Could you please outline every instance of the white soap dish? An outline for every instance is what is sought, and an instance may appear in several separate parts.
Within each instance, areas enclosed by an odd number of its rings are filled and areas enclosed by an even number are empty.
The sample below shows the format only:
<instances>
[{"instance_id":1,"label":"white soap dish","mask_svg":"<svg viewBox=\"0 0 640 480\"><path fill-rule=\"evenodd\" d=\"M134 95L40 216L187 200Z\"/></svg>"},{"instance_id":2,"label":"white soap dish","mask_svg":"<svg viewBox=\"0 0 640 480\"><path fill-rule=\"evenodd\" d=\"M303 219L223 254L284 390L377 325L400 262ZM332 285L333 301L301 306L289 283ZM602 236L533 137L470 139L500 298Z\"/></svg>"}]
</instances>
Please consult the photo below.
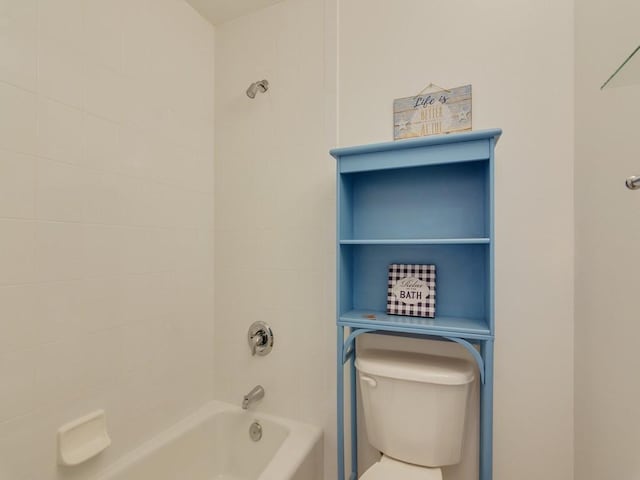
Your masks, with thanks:
<instances>
[{"instance_id":1,"label":"white soap dish","mask_svg":"<svg viewBox=\"0 0 640 480\"><path fill-rule=\"evenodd\" d=\"M80 464L92 458L110 446L111 440L107 432L106 419L104 410L98 410L64 425L58 429L58 460L59 464L67 466L72 466Z\"/></svg>"}]
</instances>

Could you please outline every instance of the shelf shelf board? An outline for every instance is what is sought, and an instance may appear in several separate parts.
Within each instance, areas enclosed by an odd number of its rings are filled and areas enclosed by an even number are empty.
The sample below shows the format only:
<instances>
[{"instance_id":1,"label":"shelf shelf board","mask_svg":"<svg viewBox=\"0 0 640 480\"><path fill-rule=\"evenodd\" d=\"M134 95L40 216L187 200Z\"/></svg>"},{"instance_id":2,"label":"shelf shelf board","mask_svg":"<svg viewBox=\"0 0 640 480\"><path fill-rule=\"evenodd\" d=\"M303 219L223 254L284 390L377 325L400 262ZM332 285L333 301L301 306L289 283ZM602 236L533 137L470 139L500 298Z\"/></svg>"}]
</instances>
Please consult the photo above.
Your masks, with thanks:
<instances>
[{"instance_id":1,"label":"shelf shelf board","mask_svg":"<svg viewBox=\"0 0 640 480\"><path fill-rule=\"evenodd\" d=\"M492 336L491 332L486 321L482 319L473 319L469 318L436 316L435 318L429 318L408 316L390 315L380 311L368 310L351 310L339 316L339 325L399 332L418 333L427 335L431 333L435 335L451 334L451 336L466 336L478 338L488 338Z\"/></svg>"},{"instance_id":2,"label":"shelf shelf board","mask_svg":"<svg viewBox=\"0 0 640 480\"><path fill-rule=\"evenodd\" d=\"M456 245L479 244L490 244L490 238L482 237L477 237L475 238L432 238L410 239L343 239L338 242L342 245Z\"/></svg>"}]
</instances>

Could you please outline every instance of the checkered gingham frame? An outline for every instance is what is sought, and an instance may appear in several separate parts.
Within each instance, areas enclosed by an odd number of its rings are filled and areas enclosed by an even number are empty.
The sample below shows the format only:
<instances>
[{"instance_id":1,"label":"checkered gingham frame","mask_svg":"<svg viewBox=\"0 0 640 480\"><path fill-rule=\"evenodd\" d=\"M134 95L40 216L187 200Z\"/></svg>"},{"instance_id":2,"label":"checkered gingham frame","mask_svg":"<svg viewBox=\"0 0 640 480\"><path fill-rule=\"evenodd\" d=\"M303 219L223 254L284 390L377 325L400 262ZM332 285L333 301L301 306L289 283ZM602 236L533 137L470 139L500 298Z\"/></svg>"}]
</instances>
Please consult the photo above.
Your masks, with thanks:
<instances>
[{"instance_id":1,"label":"checkered gingham frame","mask_svg":"<svg viewBox=\"0 0 640 480\"><path fill-rule=\"evenodd\" d=\"M434 318L435 314L436 274L436 269L435 265L404 264L389 264L388 285L387 310L387 314L425 317ZM392 290L396 282L407 277L414 277L426 282L431 293L425 302L421 302L413 305L404 303L394 296Z\"/></svg>"}]
</instances>

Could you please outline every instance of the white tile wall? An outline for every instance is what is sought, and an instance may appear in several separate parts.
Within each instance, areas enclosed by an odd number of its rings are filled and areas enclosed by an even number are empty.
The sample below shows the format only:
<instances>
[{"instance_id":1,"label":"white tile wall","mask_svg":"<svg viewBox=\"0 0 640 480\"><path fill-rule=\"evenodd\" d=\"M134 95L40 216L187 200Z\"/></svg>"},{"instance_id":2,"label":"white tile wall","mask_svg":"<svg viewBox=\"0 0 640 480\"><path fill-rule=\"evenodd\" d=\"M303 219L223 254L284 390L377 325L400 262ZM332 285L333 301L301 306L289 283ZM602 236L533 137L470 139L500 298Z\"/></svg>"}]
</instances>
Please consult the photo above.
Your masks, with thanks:
<instances>
[{"instance_id":1,"label":"white tile wall","mask_svg":"<svg viewBox=\"0 0 640 480\"><path fill-rule=\"evenodd\" d=\"M216 27L216 270L216 301L215 384L220 398L238 405L246 392L260 382L267 392L257 409L319 425L325 432L325 479L335 479L335 402L334 213L335 163L327 152L330 145L325 141L324 4L323 0L289 0ZM255 320L268 321L275 333L275 348L267 357L251 357L246 338L248 326ZM271 89L250 101L244 93L250 83L264 78L269 80Z\"/></svg>"},{"instance_id":2,"label":"white tile wall","mask_svg":"<svg viewBox=\"0 0 640 480\"><path fill-rule=\"evenodd\" d=\"M82 145L83 149L82 164L93 169L102 170L109 172L127 173L123 168L124 163L128 153L125 145L121 145L121 136L133 135L128 128L122 128L118 123L90 114L84 114L83 132L83 140ZM152 158L145 156L146 162L151 162Z\"/></svg>"},{"instance_id":3,"label":"white tile wall","mask_svg":"<svg viewBox=\"0 0 640 480\"><path fill-rule=\"evenodd\" d=\"M37 153L37 128L37 98L34 92L24 90L7 83L1 83L0 88L0 103L3 107L0 111L0 144L5 148L17 152L33 154Z\"/></svg>"},{"instance_id":4,"label":"white tile wall","mask_svg":"<svg viewBox=\"0 0 640 480\"><path fill-rule=\"evenodd\" d=\"M82 159L82 142L78 140L83 130L83 116L82 111L42 96L38 104L38 155L62 162L78 164Z\"/></svg>"},{"instance_id":5,"label":"white tile wall","mask_svg":"<svg viewBox=\"0 0 640 480\"><path fill-rule=\"evenodd\" d=\"M41 37L38 59L38 91L42 94L73 107L82 108L83 104L83 92L85 75L83 57L81 53L71 48L67 49L45 41Z\"/></svg>"},{"instance_id":6,"label":"white tile wall","mask_svg":"<svg viewBox=\"0 0 640 480\"><path fill-rule=\"evenodd\" d=\"M0 17L4 19L0 27L0 78L9 83L31 89L35 89L37 77L38 20L37 11L37 0L24 0L20 2L3 2L0 6Z\"/></svg>"},{"instance_id":7,"label":"white tile wall","mask_svg":"<svg viewBox=\"0 0 640 480\"><path fill-rule=\"evenodd\" d=\"M0 219L0 263L3 267L0 270L0 286L7 285L25 283L33 281L35 277L35 223L29 220L15 219Z\"/></svg>"},{"instance_id":8,"label":"white tile wall","mask_svg":"<svg viewBox=\"0 0 640 480\"><path fill-rule=\"evenodd\" d=\"M0 379L0 480L85 480L126 451L213 396L213 136L214 40L212 27L180 0L0 0ZM102 457L75 471L56 467L55 434L57 426L96 408L106 408L114 444Z\"/></svg>"},{"instance_id":9,"label":"white tile wall","mask_svg":"<svg viewBox=\"0 0 640 480\"><path fill-rule=\"evenodd\" d=\"M0 217L29 218L34 216L35 206L35 181L34 183L36 163L38 161L33 157L6 150L0 150Z\"/></svg>"},{"instance_id":10,"label":"white tile wall","mask_svg":"<svg viewBox=\"0 0 640 480\"><path fill-rule=\"evenodd\" d=\"M43 220L81 222L84 218L84 203L88 194L87 183L88 174L85 170L72 164L58 162L49 160L41 157L37 162L37 171L35 187L36 218Z\"/></svg>"},{"instance_id":11,"label":"white tile wall","mask_svg":"<svg viewBox=\"0 0 640 480\"><path fill-rule=\"evenodd\" d=\"M122 71L124 21L128 10L125 4L127 0L112 0L108 2L101 0L87 0L84 5L85 11L85 20L84 24L86 47L91 52L95 61L116 71Z\"/></svg>"}]
</instances>

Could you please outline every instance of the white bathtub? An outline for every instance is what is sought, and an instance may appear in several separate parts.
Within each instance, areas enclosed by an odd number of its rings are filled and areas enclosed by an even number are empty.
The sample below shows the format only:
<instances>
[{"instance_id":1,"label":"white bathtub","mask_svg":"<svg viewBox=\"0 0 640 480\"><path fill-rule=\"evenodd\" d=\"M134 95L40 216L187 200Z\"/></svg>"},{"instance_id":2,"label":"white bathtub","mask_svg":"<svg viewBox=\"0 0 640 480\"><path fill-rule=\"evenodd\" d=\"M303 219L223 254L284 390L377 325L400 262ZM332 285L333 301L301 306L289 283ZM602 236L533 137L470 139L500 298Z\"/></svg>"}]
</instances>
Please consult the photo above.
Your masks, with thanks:
<instances>
[{"instance_id":1,"label":"white bathtub","mask_svg":"<svg viewBox=\"0 0 640 480\"><path fill-rule=\"evenodd\" d=\"M99 476L97 480L320 480L322 476L322 435L319 428L281 418L243 410L230 404L214 401L125 456ZM256 420L262 425L263 433L261 440L255 442L250 438L249 427Z\"/></svg>"}]
</instances>

